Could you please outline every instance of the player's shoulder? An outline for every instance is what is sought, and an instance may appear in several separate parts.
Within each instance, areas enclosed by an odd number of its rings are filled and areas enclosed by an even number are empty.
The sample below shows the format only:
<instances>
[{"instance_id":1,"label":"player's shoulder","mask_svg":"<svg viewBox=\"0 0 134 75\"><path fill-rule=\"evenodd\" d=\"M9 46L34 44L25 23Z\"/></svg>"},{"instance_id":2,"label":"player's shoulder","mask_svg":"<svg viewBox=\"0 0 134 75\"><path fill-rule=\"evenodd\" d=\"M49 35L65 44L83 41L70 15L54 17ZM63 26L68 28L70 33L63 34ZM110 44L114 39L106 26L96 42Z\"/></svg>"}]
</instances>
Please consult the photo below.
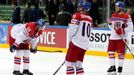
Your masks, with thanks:
<instances>
[{"instance_id":1,"label":"player's shoulder","mask_svg":"<svg viewBox=\"0 0 134 75\"><path fill-rule=\"evenodd\" d=\"M113 12L111 16L114 17L118 16L118 15L115 11L114 14Z\"/></svg>"},{"instance_id":2,"label":"player's shoulder","mask_svg":"<svg viewBox=\"0 0 134 75\"><path fill-rule=\"evenodd\" d=\"M25 27L26 29L30 29L34 30L36 26L36 23L34 22L29 22L25 24Z\"/></svg>"},{"instance_id":3,"label":"player's shoulder","mask_svg":"<svg viewBox=\"0 0 134 75\"><path fill-rule=\"evenodd\" d=\"M129 14L124 12L122 15L120 15L115 12L115 13L112 14L112 17L116 17L125 18L129 18Z\"/></svg>"},{"instance_id":4,"label":"player's shoulder","mask_svg":"<svg viewBox=\"0 0 134 75\"><path fill-rule=\"evenodd\" d=\"M35 22L28 22L27 24L26 22L26 27L32 27L36 25Z\"/></svg>"},{"instance_id":5,"label":"player's shoulder","mask_svg":"<svg viewBox=\"0 0 134 75\"><path fill-rule=\"evenodd\" d=\"M128 13L124 13L124 17L129 18L129 14Z\"/></svg>"},{"instance_id":6,"label":"player's shoulder","mask_svg":"<svg viewBox=\"0 0 134 75\"><path fill-rule=\"evenodd\" d=\"M72 17L73 19L77 19L81 17L79 16L82 14L78 13L74 13Z\"/></svg>"},{"instance_id":7,"label":"player's shoulder","mask_svg":"<svg viewBox=\"0 0 134 75\"><path fill-rule=\"evenodd\" d=\"M86 21L92 22L93 21L91 16L90 18L90 15L86 13L81 13L81 18L80 16L81 20Z\"/></svg>"}]
</instances>

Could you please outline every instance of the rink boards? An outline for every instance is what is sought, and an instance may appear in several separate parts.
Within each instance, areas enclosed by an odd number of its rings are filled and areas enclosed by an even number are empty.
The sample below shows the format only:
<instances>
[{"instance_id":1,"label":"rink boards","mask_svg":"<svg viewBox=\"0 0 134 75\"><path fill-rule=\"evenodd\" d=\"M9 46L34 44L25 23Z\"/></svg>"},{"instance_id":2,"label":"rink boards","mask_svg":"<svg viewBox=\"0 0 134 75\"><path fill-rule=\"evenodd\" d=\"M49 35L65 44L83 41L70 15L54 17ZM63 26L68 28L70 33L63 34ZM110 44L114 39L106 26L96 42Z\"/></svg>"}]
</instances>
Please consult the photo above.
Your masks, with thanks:
<instances>
[{"instance_id":1,"label":"rink boards","mask_svg":"<svg viewBox=\"0 0 134 75\"><path fill-rule=\"evenodd\" d=\"M59 51L59 50L63 52L67 52L66 51L68 47L68 38L67 40L68 32L68 27L66 26L49 26L49 27L45 29L43 33L38 39L39 44L38 45L38 50L43 51ZM107 28L93 28L93 30L91 34L91 38L89 39L90 43L90 45L89 43L90 48L91 49L87 50L86 54L89 55L101 56L105 56L109 55L107 53L108 40L110 35L110 30ZM8 41L8 36L13 25L7 24L0 24L1 27L3 27L3 31L4 31L3 33L1 29L2 35L5 37L0 37L1 38L0 41L0 47L3 48L9 48ZM134 53L134 33L130 33L128 37L128 45L132 52ZM131 59L132 59L132 57L129 51L127 50L126 58Z\"/></svg>"}]
</instances>

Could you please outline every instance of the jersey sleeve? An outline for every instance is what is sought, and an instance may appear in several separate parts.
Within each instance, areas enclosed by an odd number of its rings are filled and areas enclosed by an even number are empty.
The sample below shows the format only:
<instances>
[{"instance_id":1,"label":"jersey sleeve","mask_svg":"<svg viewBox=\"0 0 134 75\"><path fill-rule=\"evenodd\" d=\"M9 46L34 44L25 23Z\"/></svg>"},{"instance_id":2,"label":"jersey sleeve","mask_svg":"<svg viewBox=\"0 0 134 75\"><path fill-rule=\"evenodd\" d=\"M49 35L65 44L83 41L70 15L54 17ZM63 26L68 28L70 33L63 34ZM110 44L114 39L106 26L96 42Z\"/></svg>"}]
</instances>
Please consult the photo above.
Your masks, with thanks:
<instances>
[{"instance_id":1,"label":"jersey sleeve","mask_svg":"<svg viewBox=\"0 0 134 75\"><path fill-rule=\"evenodd\" d=\"M36 33L36 37L40 36L42 34L43 30L41 30Z\"/></svg>"},{"instance_id":2,"label":"jersey sleeve","mask_svg":"<svg viewBox=\"0 0 134 75\"><path fill-rule=\"evenodd\" d=\"M108 25L109 29L110 29L114 28L113 24L114 22L112 21L116 20L112 17L115 16L115 13L113 13L108 20L109 21L113 22L112 23L108 23Z\"/></svg>"},{"instance_id":3,"label":"jersey sleeve","mask_svg":"<svg viewBox=\"0 0 134 75\"><path fill-rule=\"evenodd\" d=\"M80 15L77 13L73 15L72 18L71 23L69 25L69 31L68 42L70 42L72 38L75 34L77 31L79 27L80 19Z\"/></svg>"},{"instance_id":4,"label":"jersey sleeve","mask_svg":"<svg viewBox=\"0 0 134 75\"><path fill-rule=\"evenodd\" d=\"M132 32L133 30L133 23L131 18L129 14L127 22L127 27L124 29L126 33Z\"/></svg>"},{"instance_id":5,"label":"jersey sleeve","mask_svg":"<svg viewBox=\"0 0 134 75\"><path fill-rule=\"evenodd\" d=\"M68 42L70 42L73 36L76 34L79 27L78 25L69 25L69 31Z\"/></svg>"},{"instance_id":6,"label":"jersey sleeve","mask_svg":"<svg viewBox=\"0 0 134 75\"><path fill-rule=\"evenodd\" d=\"M70 25L73 25L71 24L75 25L79 25L80 21L80 15L81 14L77 13L73 15L71 21Z\"/></svg>"},{"instance_id":7,"label":"jersey sleeve","mask_svg":"<svg viewBox=\"0 0 134 75\"><path fill-rule=\"evenodd\" d=\"M38 42L38 38L33 38L31 41L31 48L34 49L37 47Z\"/></svg>"},{"instance_id":8,"label":"jersey sleeve","mask_svg":"<svg viewBox=\"0 0 134 75\"><path fill-rule=\"evenodd\" d=\"M37 32L35 37L33 39L32 37L31 44L31 48L34 49L37 47L39 36L42 34L43 30L41 30Z\"/></svg>"}]
</instances>

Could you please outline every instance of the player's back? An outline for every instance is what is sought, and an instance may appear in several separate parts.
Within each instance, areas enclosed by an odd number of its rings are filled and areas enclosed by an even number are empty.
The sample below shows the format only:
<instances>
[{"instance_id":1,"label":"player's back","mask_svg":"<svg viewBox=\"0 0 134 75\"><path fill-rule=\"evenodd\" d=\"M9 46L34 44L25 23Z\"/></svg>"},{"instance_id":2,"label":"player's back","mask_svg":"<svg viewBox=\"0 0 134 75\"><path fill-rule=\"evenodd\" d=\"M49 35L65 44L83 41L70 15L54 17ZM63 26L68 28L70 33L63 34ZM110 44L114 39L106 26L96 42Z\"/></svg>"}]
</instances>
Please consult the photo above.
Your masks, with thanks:
<instances>
[{"instance_id":1,"label":"player's back","mask_svg":"<svg viewBox=\"0 0 134 75\"><path fill-rule=\"evenodd\" d=\"M76 13L76 18L73 18L79 21L78 27L79 25L79 27L75 35L73 36L72 41L73 43L81 48L86 49L88 49L89 45L89 41L91 30L92 18L86 14Z\"/></svg>"},{"instance_id":2,"label":"player's back","mask_svg":"<svg viewBox=\"0 0 134 75\"><path fill-rule=\"evenodd\" d=\"M25 26L26 25L20 24L16 24L18 25L13 26L11 30L11 35L13 38L17 38L16 37L18 34L19 33L24 30Z\"/></svg>"}]
</instances>

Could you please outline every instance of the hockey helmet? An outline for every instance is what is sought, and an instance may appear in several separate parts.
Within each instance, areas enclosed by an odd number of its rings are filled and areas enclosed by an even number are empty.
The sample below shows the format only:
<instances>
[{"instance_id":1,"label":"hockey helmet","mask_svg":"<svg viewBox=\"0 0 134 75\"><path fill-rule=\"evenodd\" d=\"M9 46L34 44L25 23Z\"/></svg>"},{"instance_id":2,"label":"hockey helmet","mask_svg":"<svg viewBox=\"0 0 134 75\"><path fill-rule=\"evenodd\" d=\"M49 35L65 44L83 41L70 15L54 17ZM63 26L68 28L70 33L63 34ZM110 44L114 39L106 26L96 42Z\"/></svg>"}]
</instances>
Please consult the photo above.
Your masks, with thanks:
<instances>
[{"instance_id":1,"label":"hockey helmet","mask_svg":"<svg viewBox=\"0 0 134 75\"><path fill-rule=\"evenodd\" d=\"M82 7L84 8L82 9L86 12L88 12L90 10L91 6L92 5L88 2L84 1L80 2L79 1L77 8Z\"/></svg>"},{"instance_id":2,"label":"hockey helmet","mask_svg":"<svg viewBox=\"0 0 134 75\"><path fill-rule=\"evenodd\" d=\"M122 10L125 6L125 3L121 1L118 1L114 4L117 6L121 8Z\"/></svg>"},{"instance_id":3,"label":"hockey helmet","mask_svg":"<svg viewBox=\"0 0 134 75\"><path fill-rule=\"evenodd\" d=\"M45 25L45 21L42 19L38 19L36 23L38 26L43 27Z\"/></svg>"}]
</instances>

